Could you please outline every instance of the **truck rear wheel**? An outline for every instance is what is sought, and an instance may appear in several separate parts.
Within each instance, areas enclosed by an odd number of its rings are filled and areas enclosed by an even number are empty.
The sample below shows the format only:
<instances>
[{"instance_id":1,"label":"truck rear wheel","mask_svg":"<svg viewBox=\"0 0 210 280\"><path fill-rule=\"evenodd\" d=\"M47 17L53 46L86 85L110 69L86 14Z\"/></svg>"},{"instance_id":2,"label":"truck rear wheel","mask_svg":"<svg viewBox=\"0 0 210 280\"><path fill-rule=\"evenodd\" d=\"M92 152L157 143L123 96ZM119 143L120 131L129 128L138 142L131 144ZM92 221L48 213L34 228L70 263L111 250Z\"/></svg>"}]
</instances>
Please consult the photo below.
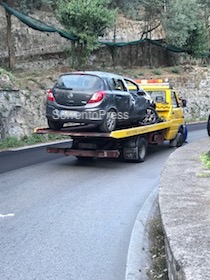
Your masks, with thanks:
<instances>
[{"instance_id":1,"label":"truck rear wheel","mask_svg":"<svg viewBox=\"0 0 210 280\"><path fill-rule=\"evenodd\" d=\"M137 136L139 137L134 137L126 142L123 149L122 154L122 156L123 160L132 162L139 163L144 161L147 153L147 142L145 138L141 136Z\"/></svg>"},{"instance_id":2,"label":"truck rear wheel","mask_svg":"<svg viewBox=\"0 0 210 280\"><path fill-rule=\"evenodd\" d=\"M137 148L138 150L137 155L137 159L133 162L135 162L139 163L144 161L147 153L147 144L146 140L142 137L139 137L137 144Z\"/></svg>"}]
</instances>

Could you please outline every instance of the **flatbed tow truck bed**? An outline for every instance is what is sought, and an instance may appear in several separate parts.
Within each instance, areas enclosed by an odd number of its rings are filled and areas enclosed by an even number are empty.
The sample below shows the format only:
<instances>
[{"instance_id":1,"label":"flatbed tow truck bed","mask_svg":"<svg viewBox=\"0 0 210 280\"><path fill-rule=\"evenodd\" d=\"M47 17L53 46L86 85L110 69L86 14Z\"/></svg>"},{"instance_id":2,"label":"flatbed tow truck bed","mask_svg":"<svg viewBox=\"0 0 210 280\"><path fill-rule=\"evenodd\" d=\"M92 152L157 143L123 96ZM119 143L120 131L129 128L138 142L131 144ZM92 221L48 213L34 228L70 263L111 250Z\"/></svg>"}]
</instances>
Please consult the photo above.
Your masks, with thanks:
<instances>
[{"instance_id":1,"label":"flatbed tow truck bed","mask_svg":"<svg viewBox=\"0 0 210 280\"><path fill-rule=\"evenodd\" d=\"M139 135L156 131L159 131L170 127L172 122L170 121L166 121L168 122L163 122L149 125L132 127L133 128L123 128L113 131L109 133L97 132L99 131L95 130L93 126L70 126L62 129L58 131L52 130L48 128L36 128L34 129L34 133L39 134L56 134L73 137L83 137L104 138L109 138L120 139Z\"/></svg>"},{"instance_id":2,"label":"flatbed tow truck bed","mask_svg":"<svg viewBox=\"0 0 210 280\"><path fill-rule=\"evenodd\" d=\"M65 155L71 155L75 156L79 159L92 158L116 158L120 157L125 160L136 162L142 162L145 158L148 144L160 144L164 142L166 132L171 126L171 121L167 121L143 126L137 126L129 128L123 128L107 133L98 132L93 126L72 126L66 127L58 131L55 131L48 128L35 128L33 133L40 134L55 134L69 136L72 140L72 146L68 148L61 148L47 147L47 153L61 153Z\"/></svg>"}]
</instances>

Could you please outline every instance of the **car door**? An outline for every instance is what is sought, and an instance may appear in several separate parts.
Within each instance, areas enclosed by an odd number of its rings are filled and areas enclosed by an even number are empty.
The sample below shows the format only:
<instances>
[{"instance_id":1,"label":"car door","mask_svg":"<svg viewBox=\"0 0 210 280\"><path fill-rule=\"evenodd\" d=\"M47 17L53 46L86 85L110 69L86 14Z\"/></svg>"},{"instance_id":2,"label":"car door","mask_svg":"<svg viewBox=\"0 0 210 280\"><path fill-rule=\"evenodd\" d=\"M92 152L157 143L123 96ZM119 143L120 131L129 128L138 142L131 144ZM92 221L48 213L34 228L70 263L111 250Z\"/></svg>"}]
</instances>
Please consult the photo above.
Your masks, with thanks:
<instances>
[{"instance_id":1,"label":"car door","mask_svg":"<svg viewBox=\"0 0 210 280\"><path fill-rule=\"evenodd\" d=\"M131 118L137 119L142 117L143 116L144 116L147 105L146 104L147 102L146 97L146 93L141 89L139 87L135 82L129 79L125 78L124 79L125 81L129 90L129 91L131 98L130 117Z\"/></svg>"},{"instance_id":2,"label":"car door","mask_svg":"<svg viewBox=\"0 0 210 280\"><path fill-rule=\"evenodd\" d=\"M177 94L174 90L171 90L170 95L172 108L171 113L171 119L172 123L171 127L171 131L174 131L175 135L176 134L179 127L181 123L184 124L184 116L182 107L180 105L180 101Z\"/></svg>"},{"instance_id":3,"label":"car door","mask_svg":"<svg viewBox=\"0 0 210 280\"><path fill-rule=\"evenodd\" d=\"M109 85L112 91L112 94L114 94L116 108L118 112L118 116L127 116L127 118L130 111L130 94L127 89L122 79L118 78L111 78L109 81Z\"/></svg>"}]
</instances>

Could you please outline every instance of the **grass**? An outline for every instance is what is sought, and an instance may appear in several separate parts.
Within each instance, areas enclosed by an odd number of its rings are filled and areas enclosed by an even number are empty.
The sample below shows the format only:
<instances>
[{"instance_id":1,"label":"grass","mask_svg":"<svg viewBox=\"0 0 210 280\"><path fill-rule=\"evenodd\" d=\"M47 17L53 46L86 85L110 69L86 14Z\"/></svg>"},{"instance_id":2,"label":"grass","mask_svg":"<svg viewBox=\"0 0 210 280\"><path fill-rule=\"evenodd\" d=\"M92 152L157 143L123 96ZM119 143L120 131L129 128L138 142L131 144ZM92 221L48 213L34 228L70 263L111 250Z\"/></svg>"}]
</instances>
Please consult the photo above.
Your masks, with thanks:
<instances>
[{"instance_id":1,"label":"grass","mask_svg":"<svg viewBox=\"0 0 210 280\"><path fill-rule=\"evenodd\" d=\"M162 71L159 69L154 69L152 72L153 74L158 75L162 75Z\"/></svg>"},{"instance_id":2,"label":"grass","mask_svg":"<svg viewBox=\"0 0 210 280\"><path fill-rule=\"evenodd\" d=\"M5 69L0 67L0 75L5 74L9 76L10 80L14 81L15 80L15 76L9 71Z\"/></svg>"},{"instance_id":3,"label":"grass","mask_svg":"<svg viewBox=\"0 0 210 280\"><path fill-rule=\"evenodd\" d=\"M209 178L210 176L210 174L206 173L205 173L198 174L198 177L205 178Z\"/></svg>"},{"instance_id":4,"label":"grass","mask_svg":"<svg viewBox=\"0 0 210 280\"><path fill-rule=\"evenodd\" d=\"M151 220L149 224L149 237L151 244L150 248L150 252L152 257L150 270L148 272L148 276L150 280L154 280L158 279L163 280L168 280L168 274L166 262L165 245L164 240L164 236L163 232L161 219L160 215L158 215Z\"/></svg>"},{"instance_id":5,"label":"grass","mask_svg":"<svg viewBox=\"0 0 210 280\"><path fill-rule=\"evenodd\" d=\"M138 76L144 76L145 74L145 72L143 71L139 71L138 74Z\"/></svg>"},{"instance_id":6,"label":"grass","mask_svg":"<svg viewBox=\"0 0 210 280\"><path fill-rule=\"evenodd\" d=\"M207 152L202 154L200 157L201 162L205 165L205 168L206 166L209 170L210 168L210 151Z\"/></svg>"},{"instance_id":7,"label":"grass","mask_svg":"<svg viewBox=\"0 0 210 280\"><path fill-rule=\"evenodd\" d=\"M210 177L210 151L207 152L200 155L200 160L203 164L205 168L205 169L202 170L202 173L197 174L198 177L205 178Z\"/></svg>"},{"instance_id":8,"label":"grass","mask_svg":"<svg viewBox=\"0 0 210 280\"><path fill-rule=\"evenodd\" d=\"M19 139L16 137L12 136L8 137L0 142L0 150L3 150L11 148L16 148L31 145L53 141L60 140L68 139L70 138L66 136L54 135L44 135L32 134L32 135L25 137L21 137L23 138Z\"/></svg>"}]
</instances>

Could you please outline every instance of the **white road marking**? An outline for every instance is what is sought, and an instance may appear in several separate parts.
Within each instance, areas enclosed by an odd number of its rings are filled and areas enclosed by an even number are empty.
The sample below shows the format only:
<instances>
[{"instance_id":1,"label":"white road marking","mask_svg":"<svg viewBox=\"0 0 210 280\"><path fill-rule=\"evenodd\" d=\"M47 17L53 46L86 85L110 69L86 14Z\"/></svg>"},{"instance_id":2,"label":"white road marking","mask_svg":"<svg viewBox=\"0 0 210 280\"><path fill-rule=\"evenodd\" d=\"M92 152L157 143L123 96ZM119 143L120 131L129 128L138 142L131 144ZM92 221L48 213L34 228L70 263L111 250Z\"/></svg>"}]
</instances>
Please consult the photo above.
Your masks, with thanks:
<instances>
[{"instance_id":1,"label":"white road marking","mask_svg":"<svg viewBox=\"0 0 210 280\"><path fill-rule=\"evenodd\" d=\"M5 214L0 214L0 218L11 217L15 216L15 214L13 213L9 213L11 214L7 214L3 215Z\"/></svg>"}]
</instances>

